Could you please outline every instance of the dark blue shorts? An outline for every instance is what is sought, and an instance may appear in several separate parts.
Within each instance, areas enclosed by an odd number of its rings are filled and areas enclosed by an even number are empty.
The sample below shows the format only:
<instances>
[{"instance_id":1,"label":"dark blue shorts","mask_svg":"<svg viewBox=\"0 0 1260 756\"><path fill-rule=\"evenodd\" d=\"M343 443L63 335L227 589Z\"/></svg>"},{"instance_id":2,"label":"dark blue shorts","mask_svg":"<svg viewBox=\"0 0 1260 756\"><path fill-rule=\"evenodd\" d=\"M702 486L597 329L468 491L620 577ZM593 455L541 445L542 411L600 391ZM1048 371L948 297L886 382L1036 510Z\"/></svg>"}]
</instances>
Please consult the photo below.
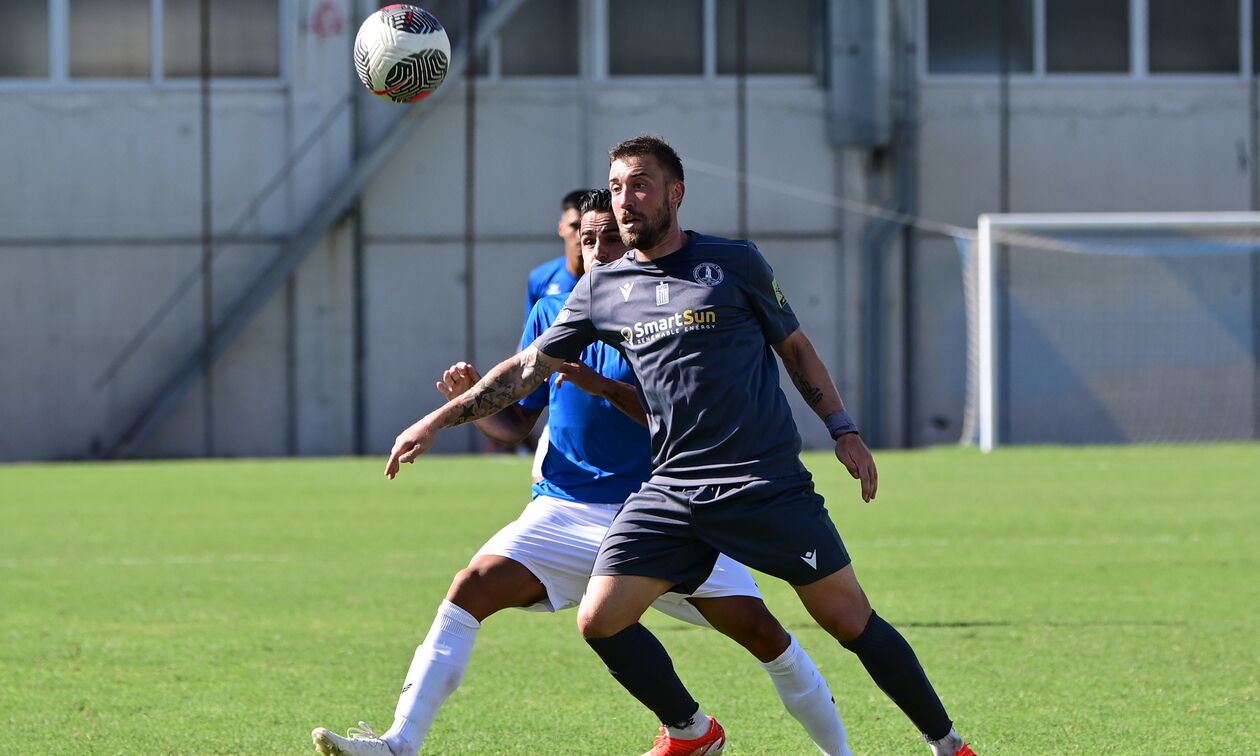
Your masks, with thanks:
<instances>
[{"instance_id":1,"label":"dark blue shorts","mask_svg":"<svg viewBox=\"0 0 1260 756\"><path fill-rule=\"evenodd\" d=\"M626 502L601 544L592 575L635 575L655 577L670 581L678 592L691 593L708 578L719 551L746 565L797 586L812 583L847 566L851 561L843 542L808 474L787 479L691 486L664 485L648 482Z\"/></svg>"}]
</instances>

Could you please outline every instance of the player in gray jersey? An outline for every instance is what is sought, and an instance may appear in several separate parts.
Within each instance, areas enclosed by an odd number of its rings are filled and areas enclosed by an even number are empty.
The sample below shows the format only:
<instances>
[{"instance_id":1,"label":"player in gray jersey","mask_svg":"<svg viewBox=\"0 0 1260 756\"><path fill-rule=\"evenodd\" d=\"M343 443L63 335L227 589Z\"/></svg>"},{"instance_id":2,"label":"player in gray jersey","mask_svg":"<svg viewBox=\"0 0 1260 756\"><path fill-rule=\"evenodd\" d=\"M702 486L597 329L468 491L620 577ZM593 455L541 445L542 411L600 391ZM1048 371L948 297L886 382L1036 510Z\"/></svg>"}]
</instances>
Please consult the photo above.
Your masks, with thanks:
<instances>
[{"instance_id":1,"label":"player in gray jersey","mask_svg":"<svg viewBox=\"0 0 1260 756\"><path fill-rule=\"evenodd\" d=\"M579 611L579 629L619 682L662 721L668 732L646 756L711 756L721 752L720 727L700 709L676 675L666 651L638 620L651 602L668 590L687 592L708 574L719 552L790 583L815 621L859 658L873 679L923 733L935 756L975 756L958 734L907 641L874 611L857 580L845 547L799 458L800 438L778 382L777 354L796 387L836 440L835 455L861 484L862 499L872 501L877 491L877 469L824 366L775 282L770 267L751 242L720 239L680 229L677 214L685 193L683 167L674 150L657 137L638 137L612 149L609 182L621 235L632 251L616 262L593 267L576 287L565 308L534 344L495 367L474 389L423 418L398 436L385 471L389 477L430 447L437 430L486 416L527 393L585 346L599 339L620 348L635 371L648 412L654 459L653 477L622 508L604 541Z\"/></svg>"},{"instance_id":2,"label":"player in gray jersey","mask_svg":"<svg viewBox=\"0 0 1260 756\"><path fill-rule=\"evenodd\" d=\"M576 364L521 403L476 423L480 430L495 440L514 442L532 429L544 403L553 410L547 422L556 428L544 468L547 477L533 486L534 497L520 517L493 536L454 580L422 645L417 648L399 697L393 725L378 738L365 723L345 737L321 727L311 732L316 749L326 756L416 756L438 712L462 680L483 622L506 607L521 607L539 611L556 611L578 606L600 544L618 509L650 474L646 415L634 385L625 382L631 371L617 350L599 342L583 350L583 365ZM692 595L666 594L653 605L662 612L690 623L719 630L750 650L770 677L782 702L825 756L853 756L828 685L806 651L766 608L751 572L728 557L720 557L712 575ZM609 190L587 192L581 200L580 237L585 265L614 260L626 251L612 212ZM462 362L447 369L437 387L450 399L470 389L480 377L472 366ZM522 337L532 341L563 307L563 298L549 296L536 305Z\"/></svg>"}]
</instances>

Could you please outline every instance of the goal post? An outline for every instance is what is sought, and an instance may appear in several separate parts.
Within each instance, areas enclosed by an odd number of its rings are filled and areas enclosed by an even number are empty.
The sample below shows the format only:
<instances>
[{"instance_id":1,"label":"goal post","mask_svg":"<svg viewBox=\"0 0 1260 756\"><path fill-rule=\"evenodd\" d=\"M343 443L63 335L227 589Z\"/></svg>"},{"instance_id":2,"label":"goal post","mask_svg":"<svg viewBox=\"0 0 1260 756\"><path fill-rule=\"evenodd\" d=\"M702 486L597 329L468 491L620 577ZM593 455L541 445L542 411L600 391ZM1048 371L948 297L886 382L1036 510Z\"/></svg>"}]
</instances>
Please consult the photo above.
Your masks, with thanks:
<instances>
[{"instance_id":1,"label":"goal post","mask_svg":"<svg viewBox=\"0 0 1260 756\"><path fill-rule=\"evenodd\" d=\"M1004 443L1142 442L1260 439L1260 212L1180 212L1176 213L1075 213L985 214L978 217L974 248L964 268L964 290L968 311L968 378L963 443L976 442L985 453Z\"/></svg>"}]
</instances>

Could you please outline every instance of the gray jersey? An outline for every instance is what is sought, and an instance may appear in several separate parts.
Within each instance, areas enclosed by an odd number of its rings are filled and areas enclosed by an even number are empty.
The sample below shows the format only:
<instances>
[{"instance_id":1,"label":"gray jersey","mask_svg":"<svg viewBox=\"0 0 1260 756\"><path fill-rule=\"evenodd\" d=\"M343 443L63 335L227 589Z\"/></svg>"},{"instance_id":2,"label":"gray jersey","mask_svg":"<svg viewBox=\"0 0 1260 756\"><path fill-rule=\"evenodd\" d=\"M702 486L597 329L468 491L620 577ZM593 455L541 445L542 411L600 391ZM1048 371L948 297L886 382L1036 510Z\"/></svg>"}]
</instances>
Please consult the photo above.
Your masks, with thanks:
<instances>
[{"instance_id":1,"label":"gray jersey","mask_svg":"<svg viewBox=\"0 0 1260 756\"><path fill-rule=\"evenodd\" d=\"M776 285L770 267L752 243L689 233L690 242L677 251L648 263L635 260L633 253L611 263L594 266L572 292L565 308L533 345L549 356L574 360L585 346L599 339L622 350L638 379L641 395L648 409L656 483L692 485L782 478L806 473L799 459L800 437L780 385L777 362L770 346L790 336L800 324Z\"/></svg>"}]
</instances>

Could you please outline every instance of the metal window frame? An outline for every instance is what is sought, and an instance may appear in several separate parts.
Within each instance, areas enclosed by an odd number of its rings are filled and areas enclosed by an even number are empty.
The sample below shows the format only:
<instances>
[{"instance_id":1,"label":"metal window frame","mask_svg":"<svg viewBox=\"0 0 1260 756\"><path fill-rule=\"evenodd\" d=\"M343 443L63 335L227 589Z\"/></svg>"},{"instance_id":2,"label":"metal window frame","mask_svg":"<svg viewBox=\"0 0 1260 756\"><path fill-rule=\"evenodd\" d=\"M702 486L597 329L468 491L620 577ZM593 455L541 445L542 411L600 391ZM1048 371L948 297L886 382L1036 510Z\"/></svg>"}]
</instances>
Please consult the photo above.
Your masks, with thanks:
<instances>
[{"instance_id":1,"label":"metal window frame","mask_svg":"<svg viewBox=\"0 0 1260 756\"><path fill-rule=\"evenodd\" d=\"M48 0L49 25L48 29L49 73L48 77L0 79L0 91L46 90L95 91L145 91L157 88L174 90L195 89L201 85L196 77L168 77L164 75L164 48L163 29L165 0L150 0L150 64L148 77L122 78L74 78L69 75L70 0ZM292 55L296 45L296 0L271 0L278 4L278 74L273 77L212 77L211 86L215 88L247 89L271 89L287 85L291 79Z\"/></svg>"},{"instance_id":2,"label":"metal window frame","mask_svg":"<svg viewBox=\"0 0 1260 756\"><path fill-rule=\"evenodd\" d=\"M1130 71L1122 73L1046 72L1046 43L1045 0L1031 0L1033 16L1033 72L1012 72L1006 75L1013 81L1036 82L1065 82L1075 84L1086 82L1114 83L1135 81L1179 84L1184 83L1215 83L1245 81L1252 77L1252 36L1253 0L1239 0L1239 18L1238 43L1240 47L1239 71L1233 72L1151 74L1149 70L1149 0L1129 0L1130 42ZM918 0L918 11L924 23L919 24L919 47L923 52L918 61L919 79L933 82L990 83L1000 77L1001 73L934 73L929 70L930 42L926 21L928 0Z\"/></svg>"}]
</instances>

